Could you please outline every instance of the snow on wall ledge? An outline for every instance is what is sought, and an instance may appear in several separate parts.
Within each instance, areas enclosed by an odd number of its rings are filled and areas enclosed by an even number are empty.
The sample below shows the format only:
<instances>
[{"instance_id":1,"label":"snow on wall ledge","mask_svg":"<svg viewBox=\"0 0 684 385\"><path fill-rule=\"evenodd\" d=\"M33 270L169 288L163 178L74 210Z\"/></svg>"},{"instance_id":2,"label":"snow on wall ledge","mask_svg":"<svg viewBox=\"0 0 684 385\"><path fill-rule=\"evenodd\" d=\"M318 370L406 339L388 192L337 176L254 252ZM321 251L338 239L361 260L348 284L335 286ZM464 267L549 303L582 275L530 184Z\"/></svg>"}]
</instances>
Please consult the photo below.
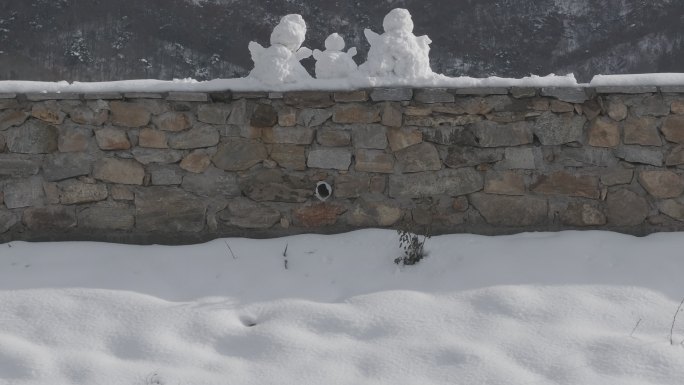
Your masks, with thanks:
<instances>
[{"instance_id":1,"label":"snow on wall ledge","mask_svg":"<svg viewBox=\"0 0 684 385\"><path fill-rule=\"evenodd\" d=\"M187 243L225 236L275 236L305 232L338 232L367 227L394 227L409 223L417 230L431 228L433 232L469 232L490 234L577 228L606 229L638 234L684 228L684 88L609 85L593 87L388 88L336 91L265 92L57 93L3 94L0 99L0 240L97 240L140 243Z\"/></svg>"}]
</instances>

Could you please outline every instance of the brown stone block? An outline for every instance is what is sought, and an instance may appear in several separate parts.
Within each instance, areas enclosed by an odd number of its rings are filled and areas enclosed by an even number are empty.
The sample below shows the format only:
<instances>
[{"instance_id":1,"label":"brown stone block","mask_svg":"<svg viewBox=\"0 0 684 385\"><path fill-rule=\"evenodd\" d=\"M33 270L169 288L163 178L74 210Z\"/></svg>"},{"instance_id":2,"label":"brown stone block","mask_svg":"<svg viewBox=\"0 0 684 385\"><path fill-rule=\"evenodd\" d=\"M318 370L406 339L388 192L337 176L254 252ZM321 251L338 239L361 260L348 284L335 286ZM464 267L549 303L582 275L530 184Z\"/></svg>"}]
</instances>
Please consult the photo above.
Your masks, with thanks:
<instances>
[{"instance_id":1,"label":"brown stone block","mask_svg":"<svg viewBox=\"0 0 684 385\"><path fill-rule=\"evenodd\" d=\"M295 209L292 213L294 225L309 228L315 228L325 226L330 226L336 224L340 215L346 211L344 207L340 205L332 203L320 203L309 204Z\"/></svg>"},{"instance_id":2,"label":"brown stone block","mask_svg":"<svg viewBox=\"0 0 684 385\"><path fill-rule=\"evenodd\" d=\"M600 198L600 192L598 186L598 178L594 176L584 175L579 175L571 174L565 171L560 171L549 175L543 175L530 187L533 192L549 195L561 195L581 197L596 199Z\"/></svg>"}]
</instances>

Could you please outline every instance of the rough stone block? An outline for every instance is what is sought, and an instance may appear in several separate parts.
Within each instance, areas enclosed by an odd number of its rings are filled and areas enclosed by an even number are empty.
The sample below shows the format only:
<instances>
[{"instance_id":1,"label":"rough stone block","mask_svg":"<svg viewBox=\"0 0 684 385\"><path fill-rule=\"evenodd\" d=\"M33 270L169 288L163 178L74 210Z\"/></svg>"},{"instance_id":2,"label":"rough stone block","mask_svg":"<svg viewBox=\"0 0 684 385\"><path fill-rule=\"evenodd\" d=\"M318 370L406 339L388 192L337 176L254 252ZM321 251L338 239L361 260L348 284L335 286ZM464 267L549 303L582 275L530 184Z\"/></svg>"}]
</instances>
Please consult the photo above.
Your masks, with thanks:
<instances>
[{"instance_id":1,"label":"rough stone block","mask_svg":"<svg viewBox=\"0 0 684 385\"><path fill-rule=\"evenodd\" d=\"M8 210L0 209L0 234L6 233L8 231L18 223L19 219L16 214Z\"/></svg>"},{"instance_id":2,"label":"rough stone block","mask_svg":"<svg viewBox=\"0 0 684 385\"><path fill-rule=\"evenodd\" d=\"M307 162L307 167L313 168L343 170L348 170L351 163L351 151L346 148L318 148L320 149L311 150L308 155Z\"/></svg>"},{"instance_id":3,"label":"rough stone block","mask_svg":"<svg viewBox=\"0 0 684 385\"><path fill-rule=\"evenodd\" d=\"M342 147L347 146L351 144L351 132L340 127L324 127L317 130L316 139L317 143L323 146L334 147Z\"/></svg>"},{"instance_id":4,"label":"rough stone block","mask_svg":"<svg viewBox=\"0 0 684 385\"><path fill-rule=\"evenodd\" d=\"M355 170L361 172L386 173L394 173L394 158L392 155L380 150L357 149L355 156Z\"/></svg>"},{"instance_id":5,"label":"rough stone block","mask_svg":"<svg viewBox=\"0 0 684 385\"><path fill-rule=\"evenodd\" d=\"M261 142L253 140L240 138L228 138L224 143L220 144L216 153L211 160L218 168L229 171L237 171L246 170L268 158L268 154L266 148Z\"/></svg>"},{"instance_id":6,"label":"rough stone block","mask_svg":"<svg viewBox=\"0 0 684 385\"><path fill-rule=\"evenodd\" d=\"M439 89L431 88L429 89L420 89L415 91L414 100L417 102L426 104L441 103L451 103L455 101L454 95L450 93L445 89Z\"/></svg>"},{"instance_id":7,"label":"rough stone block","mask_svg":"<svg viewBox=\"0 0 684 385\"><path fill-rule=\"evenodd\" d=\"M671 171L651 170L640 171L638 178L639 182L650 195L660 199L674 198L678 197L684 193L684 178L681 176Z\"/></svg>"},{"instance_id":8,"label":"rough stone block","mask_svg":"<svg viewBox=\"0 0 684 385\"><path fill-rule=\"evenodd\" d=\"M116 185L112 185L110 188L110 195L112 199L119 201L130 201L134 200L134 195L130 188L126 186Z\"/></svg>"},{"instance_id":9,"label":"rough stone block","mask_svg":"<svg viewBox=\"0 0 684 385\"><path fill-rule=\"evenodd\" d=\"M539 159L541 163L541 148L534 148L530 147L522 148L510 147L512 148L505 148L504 155L504 160L501 165L502 168L513 169L535 169L538 163L537 159Z\"/></svg>"},{"instance_id":10,"label":"rough stone block","mask_svg":"<svg viewBox=\"0 0 684 385\"><path fill-rule=\"evenodd\" d=\"M27 112L18 110L6 110L0 113L0 131L3 131L11 127L18 126L24 123L28 118L30 116Z\"/></svg>"},{"instance_id":11,"label":"rough stone block","mask_svg":"<svg viewBox=\"0 0 684 385\"><path fill-rule=\"evenodd\" d=\"M169 135L168 138L168 144L170 148L179 149L190 149L210 147L216 146L219 142L220 136L216 128L207 124L203 124L195 127L190 130Z\"/></svg>"},{"instance_id":12,"label":"rough stone block","mask_svg":"<svg viewBox=\"0 0 684 385\"><path fill-rule=\"evenodd\" d=\"M26 207L30 207L43 206L45 203L45 197L42 178L36 176L25 179L10 181L5 186L3 190L4 196L4 203L7 208L12 209Z\"/></svg>"},{"instance_id":13,"label":"rough stone block","mask_svg":"<svg viewBox=\"0 0 684 385\"><path fill-rule=\"evenodd\" d=\"M169 92L165 100L172 101L199 102L207 102L209 99L207 93L193 92Z\"/></svg>"},{"instance_id":14,"label":"rough stone block","mask_svg":"<svg viewBox=\"0 0 684 385\"><path fill-rule=\"evenodd\" d=\"M48 207L30 208L23 211L23 223L31 230L37 230L41 231L45 230L56 231L65 231L76 226L77 224L75 210L74 206L46 206Z\"/></svg>"},{"instance_id":15,"label":"rough stone block","mask_svg":"<svg viewBox=\"0 0 684 385\"><path fill-rule=\"evenodd\" d=\"M370 182L369 176L365 174L347 174L343 175L337 175L334 180L334 196L339 199L356 198L369 192Z\"/></svg>"},{"instance_id":16,"label":"rough stone block","mask_svg":"<svg viewBox=\"0 0 684 385\"><path fill-rule=\"evenodd\" d=\"M608 186L612 186L624 184L630 184L633 178L634 172L632 169L622 169L619 168L605 172L600 175L600 180L603 185Z\"/></svg>"},{"instance_id":17,"label":"rough stone block","mask_svg":"<svg viewBox=\"0 0 684 385\"><path fill-rule=\"evenodd\" d=\"M245 198L236 198L228 203L228 207L219 214L219 218L229 224L240 228L253 229L267 229L272 227L281 220L281 215L279 211L262 204L257 203Z\"/></svg>"},{"instance_id":18,"label":"rough stone block","mask_svg":"<svg viewBox=\"0 0 684 385\"><path fill-rule=\"evenodd\" d=\"M608 224L616 226L635 226L643 223L649 213L650 209L649 205L646 199L631 191L626 189L621 189L609 192L607 196L607 210Z\"/></svg>"},{"instance_id":19,"label":"rough stone block","mask_svg":"<svg viewBox=\"0 0 684 385\"><path fill-rule=\"evenodd\" d=\"M424 142L406 148L396 152L394 152L401 172L409 173L429 171L436 171L442 169L442 163L438 152L435 146L430 143Z\"/></svg>"},{"instance_id":20,"label":"rough stone block","mask_svg":"<svg viewBox=\"0 0 684 385\"><path fill-rule=\"evenodd\" d=\"M381 118L381 122L384 126L393 127L401 127L403 123L403 115L400 107L391 103L386 103L382 108Z\"/></svg>"},{"instance_id":21,"label":"rough stone block","mask_svg":"<svg viewBox=\"0 0 684 385\"><path fill-rule=\"evenodd\" d=\"M411 146L421 143L423 140L423 135L421 131L417 129L413 128L405 127L407 128L391 128L387 129L387 137L389 145L392 151L398 151Z\"/></svg>"},{"instance_id":22,"label":"rough stone block","mask_svg":"<svg viewBox=\"0 0 684 385\"><path fill-rule=\"evenodd\" d=\"M358 200L345 215L345 220L348 225L363 227L373 226L378 227L387 227L396 224L401 218L403 213L400 205L397 201L383 199L385 197L375 197L367 196Z\"/></svg>"},{"instance_id":23,"label":"rough stone block","mask_svg":"<svg viewBox=\"0 0 684 385\"><path fill-rule=\"evenodd\" d=\"M292 215L294 223L296 226L308 228L318 228L324 226L330 226L336 224L340 215L346 211L344 207L338 204L332 203L321 203L308 204L293 210Z\"/></svg>"},{"instance_id":24,"label":"rough stone block","mask_svg":"<svg viewBox=\"0 0 684 385\"><path fill-rule=\"evenodd\" d=\"M258 104L254 110L250 119L250 123L252 127L257 127L261 128L268 127L272 127L276 125L278 120L278 116L277 112L273 106L262 104Z\"/></svg>"},{"instance_id":25,"label":"rough stone block","mask_svg":"<svg viewBox=\"0 0 684 385\"><path fill-rule=\"evenodd\" d=\"M680 144L684 144L684 115L673 115L667 117L663 122L661 129L663 134L668 141Z\"/></svg>"},{"instance_id":26,"label":"rough stone block","mask_svg":"<svg viewBox=\"0 0 684 385\"><path fill-rule=\"evenodd\" d=\"M109 230L130 230L134 227L135 221L135 210L127 204L115 204L109 203L88 207L78 212L77 216L79 227L88 229Z\"/></svg>"},{"instance_id":27,"label":"rough stone block","mask_svg":"<svg viewBox=\"0 0 684 385\"><path fill-rule=\"evenodd\" d=\"M413 90L410 88L374 88L370 94L371 99L376 102L381 101L408 101L412 99L413 95Z\"/></svg>"},{"instance_id":28,"label":"rough stone block","mask_svg":"<svg viewBox=\"0 0 684 385\"><path fill-rule=\"evenodd\" d=\"M593 204L581 202L571 202L566 209L561 215L561 220L563 224L571 226L583 227L588 226L601 226L606 224L607 220L605 215L600 208L595 203Z\"/></svg>"},{"instance_id":29,"label":"rough stone block","mask_svg":"<svg viewBox=\"0 0 684 385\"><path fill-rule=\"evenodd\" d=\"M536 119L534 126L534 133L539 139L542 145L559 145L569 143L582 141L584 126L586 122L586 118L571 114L556 115L550 112L546 112Z\"/></svg>"},{"instance_id":30,"label":"rough stone block","mask_svg":"<svg viewBox=\"0 0 684 385\"><path fill-rule=\"evenodd\" d=\"M624 122L624 144L635 144L647 146L662 146L662 140L659 134L658 129L659 122L657 119L650 117L631 117Z\"/></svg>"},{"instance_id":31,"label":"rough stone block","mask_svg":"<svg viewBox=\"0 0 684 385\"><path fill-rule=\"evenodd\" d=\"M476 146L478 141L474 133L470 130L464 127L448 126L441 126L443 127L428 128L421 131L423 134L423 140L426 141L444 145L453 145ZM488 134L488 130L484 129L484 134Z\"/></svg>"},{"instance_id":32,"label":"rough stone block","mask_svg":"<svg viewBox=\"0 0 684 385\"><path fill-rule=\"evenodd\" d=\"M638 117L645 116L653 116L657 117L666 116L670 113L670 104L665 101L662 95L655 94L657 95L641 96L636 96L636 102L631 106L631 110L634 115Z\"/></svg>"},{"instance_id":33,"label":"rough stone block","mask_svg":"<svg viewBox=\"0 0 684 385\"><path fill-rule=\"evenodd\" d=\"M662 166L664 159L663 153L658 149L649 148L640 146L620 146L615 153L618 158L623 159L628 162L635 163L647 164L655 166Z\"/></svg>"},{"instance_id":34,"label":"rough stone block","mask_svg":"<svg viewBox=\"0 0 684 385\"><path fill-rule=\"evenodd\" d=\"M95 147L93 140L93 132L91 128L67 125L63 125L59 127L58 148L59 152L82 152Z\"/></svg>"},{"instance_id":35,"label":"rough stone block","mask_svg":"<svg viewBox=\"0 0 684 385\"><path fill-rule=\"evenodd\" d=\"M46 156L42 167L43 169L43 176L48 181L58 181L79 176L84 176L90 174L94 161L94 156L86 153L59 153Z\"/></svg>"},{"instance_id":36,"label":"rough stone block","mask_svg":"<svg viewBox=\"0 0 684 385\"><path fill-rule=\"evenodd\" d=\"M108 192L106 185L102 184L90 184L75 180L68 180L57 184L60 191L60 203L66 205L84 203L101 201L107 198Z\"/></svg>"},{"instance_id":37,"label":"rough stone block","mask_svg":"<svg viewBox=\"0 0 684 385\"><path fill-rule=\"evenodd\" d=\"M682 204L681 200L670 199L658 202L658 207L661 212L666 215L670 217L679 221L684 221L684 204Z\"/></svg>"},{"instance_id":38,"label":"rough stone block","mask_svg":"<svg viewBox=\"0 0 684 385\"><path fill-rule=\"evenodd\" d=\"M537 96L537 91L535 88L529 87L511 87L510 92L511 96L517 99L528 98L532 98L536 96Z\"/></svg>"},{"instance_id":39,"label":"rough stone block","mask_svg":"<svg viewBox=\"0 0 684 385\"><path fill-rule=\"evenodd\" d=\"M38 156L11 154L0 154L0 176L21 177L31 176L37 174L40 168L42 160L42 157Z\"/></svg>"},{"instance_id":40,"label":"rough stone block","mask_svg":"<svg viewBox=\"0 0 684 385\"><path fill-rule=\"evenodd\" d=\"M99 148L103 150L126 150L132 148L125 130L109 127L101 129L95 131L95 137Z\"/></svg>"},{"instance_id":41,"label":"rough stone block","mask_svg":"<svg viewBox=\"0 0 684 385\"><path fill-rule=\"evenodd\" d=\"M111 121L113 125L125 127L142 127L146 125L150 122L151 114L149 110L144 106L140 104L127 102L113 101L110 102L111 114Z\"/></svg>"},{"instance_id":42,"label":"rough stone block","mask_svg":"<svg viewBox=\"0 0 684 385\"><path fill-rule=\"evenodd\" d=\"M300 92L289 92L284 94L284 103L299 108L324 108L331 107L334 103L331 93L327 92L302 91Z\"/></svg>"},{"instance_id":43,"label":"rough stone block","mask_svg":"<svg viewBox=\"0 0 684 385\"><path fill-rule=\"evenodd\" d=\"M451 169L432 172L428 172L405 175L390 175L389 182L389 195L393 198L417 198L442 195L455 196L465 195L482 190L484 185L482 175L471 168Z\"/></svg>"},{"instance_id":44,"label":"rough stone block","mask_svg":"<svg viewBox=\"0 0 684 385\"><path fill-rule=\"evenodd\" d=\"M448 147L446 156L444 162L447 167L454 168L459 168L477 166L483 164L495 163L502 160L504 156L504 151L500 149L483 149L470 147L452 146Z\"/></svg>"},{"instance_id":45,"label":"rough stone block","mask_svg":"<svg viewBox=\"0 0 684 385\"><path fill-rule=\"evenodd\" d=\"M300 125L307 127L314 127L319 126L329 120L332 116L332 111L324 109L303 109L300 113L297 122Z\"/></svg>"},{"instance_id":46,"label":"rough stone block","mask_svg":"<svg viewBox=\"0 0 684 385\"><path fill-rule=\"evenodd\" d=\"M607 109L607 113L610 118L617 121L621 121L627 118L628 114L628 110L627 107L622 100L618 99L612 99L608 102Z\"/></svg>"},{"instance_id":47,"label":"rough stone block","mask_svg":"<svg viewBox=\"0 0 684 385\"><path fill-rule=\"evenodd\" d=\"M532 192L548 195L563 195L596 199L600 198L600 191L598 185L598 177L590 175L578 175L563 171L559 171L551 174L540 176L536 182L531 187Z\"/></svg>"},{"instance_id":48,"label":"rough stone block","mask_svg":"<svg viewBox=\"0 0 684 385\"><path fill-rule=\"evenodd\" d=\"M380 109L376 106L366 106L366 105L350 103L351 104L338 104L333 107L333 115L332 120L336 123L357 124L381 122Z\"/></svg>"},{"instance_id":49,"label":"rough stone block","mask_svg":"<svg viewBox=\"0 0 684 385\"><path fill-rule=\"evenodd\" d=\"M155 126L159 129L163 131L179 132L187 129L192 126L192 121L189 114L181 112L166 112L158 116L156 116L152 119Z\"/></svg>"},{"instance_id":50,"label":"rough stone block","mask_svg":"<svg viewBox=\"0 0 684 385\"><path fill-rule=\"evenodd\" d=\"M487 172L485 176L484 192L489 194L510 195L518 196L519 195L525 195L525 186L524 177L517 173L509 171L505 171L503 172Z\"/></svg>"},{"instance_id":51,"label":"rough stone block","mask_svg":"<svg viewBox=\"0 0 684 385\"><path fill-rule=\"evenodd\" d=\"M478 193L470 196L470 202L480 213L484 218L487 223L496 226L518 227L525 226L542 225L548 223L548 203L545 198L533 196L511 196L495 195Z\"/></svg>"},{"instance_id":52,"label":"rough stone block","mask_svg":"<svg viewBox=\"0 0 684 385\"><path fill-rule=\"evenodd\" d=\"M358 148L375 149L385 149L388 143L387 138L387 130L384 126L378 125L356 125L352 127L352 136L354 147Z\"/></svg>"},{"instance_id":53,"label":"rough stone block","mask_svg":"<svg viewBox=\"0 0 684 385\"><path fill-rule=\"evenodd\" d=\"M477 139L479 147L503 147L524 145L533 143L533 127L527 122L518 122L505 125L487 121L483 121L473 125L472 130Z\"/></svg>"},{"instance_id":54,"label":"rough stone block","mask_svg":"<svg viewBox=\"0 0 684 385\"><path fill-rule=\"evenodd\" d=\"M137 191L135 195L136 219L135 227L140 231L177 232L199 232L204 230L207 206L204 200L175 189L163 187L148 187Z\"/></svg>"},{"instance_id":55,"label":"rough stone block","mask_svg":"<svg viewBox=\"0 0 684 385\"><path fill-rule=\"evenodd\" d=\"M211 167L201 174L186 174L183 178L181 186L184 190L203 197L215 197L219 196L226 197L235 197L240 195L240 188L235 174L222 171L216 168Z\"/></svg>"},{"instance_id":56,"label":"rough stone block","mask_svg":"<svg viewBox=\"0 0 684 385\"><path fill-rule=\"evenodd\" d=\"M287 169L298 170L306 170L306 147L302 146L285 144L276 144L272 146L270 153L270 158L277 162L279 166Z\"/></svg>"},{"instance_id":57,"label":"rough stone block","mask_svg":"<svg viewBox=\"0 0 684 385\"><path fill-rule=\"evenodd\" d=\"M254 201L261 202L280 202L301 203L306 201L313 196L315 184L309 181L286 175L280 170L261 170L240 180L240 188L243 194Z\"/></svg>"},{"instance_id":58,"label":"rough stone block","mask_svg":"<svg viewBox=\"0 0 684 385\"><path fill-rule=\"evenodd\" d=\"M182 151L163 149L157 149L136 147L131 152L135 160L145 165L153 163L168 164L175 163L181 160L183 155Z\"/></svg>"},{"instance_id":59,"label":"rough stone block","mask_svg":"<svg viewBox=\"0 0 684 385\"><path fill-rule=\"evenodd\" d=\"M589 98L585 89L580 87L545 87L547 88L542 88L541 93L542 96L546 96L553 97L562 101L573 103L582 103L589 99Z\"/></svg>"},{"instance_id":60,"label":"rough stone block","mask_svg":"<svg viewBox=\"0 0 684 385\"><path fill-rule=\"evenodd\" d=\"M508 88L504 87L468 87L464 88L458 88L451 91L458 95L505 95L509 93Z\"/></svg>"},{"instance_id":61,"label":"rough stone block","mask_svg":"<svg viewBox=\"0 0 684 385\"><path fill-rule=\"evenodd\" d=\"M150 176L150 180L151 184L156 186L173 185L180 185L182 182L184 173L182 171L177 165L153 164L149 166L148 165L147 170Z\"/></svg>"},{"instance_id":62,"label":"rough stone block","mask_svg":"<svg viewBox=\"0 0 684 385\"><path fill-rule=\"evenodd\" d=\"M180 168L187 171L194 173L201 173L205 171L211 164L211 157L205 151L201 150L196 150L189 154L184 157L180 163Z\"/></svg>"},{"instance_id":63,"label":"rough stone block","mask_svg":"<svg viewBox=\"0 0 684 385\"><path fill-rule=\"evenodd\" d=\"M278 125L282 127L291 127L297 125L297 110L294 108L285 106L279 109L278 114Z\"/></svg>"},{"instance_id":64,"label":"rough stone block","mask_svg":"<svg viewBox=\"0 0 684 385\"><path fill-rule=\"evenodd\" d=\"M41 103L35 103L32 107L31 115L35 118L43 121L50 124L62 124L66 116L66 115L61 109L59 104L56 101L52 100Z\"/></svg>"},{"instance_id":65,"label":"rough stone block","mask_svg":"<svg viewBox=\"0 0 684 385\"><path fill-rule=\"evenodd\" d=\"M150 128L145 128L140 131L138 138L138 145L141 147L163 149L168 148L167 137L166 133L163 131Z\"/></svg>"},{"instance_id":66,"label":"rough stone block","mask_svg":"<svg viewBox=\"0 0 684 385\"><path fill-rule=\"evenodd\" d=\"M109 111L105 109L95 111L87 106L77 106L72 108L69 114L70 117L73 122L79 124L100 126L104 124L109 117Z\"/></svg>"},{"instance_id":67,"label":"rough stone block","mask_svg":"<svg viewBox=\"0 0 684 385\"><path fill-rule=\"evenodd\" d=\"M314 138L315 132L315 128L307 127L281 127L277 126L272 128L264 128L262 132L262 140L266 143L294 144L307 145L311 144Z\"/></svg>"},{"instance_id":68,"label":"rough stone block","mask_svg":"<svg viewBox=\"0 0 684 385\"><path fill-rule=\"evenodd\" d=\"M617 123L611 119L605 118L598 118L590 124L588 135L588 145L596 147L617 147L620 143L620 131Z\"/></svg>"},{"instance_id":69,"label":"rough stone block","mask_svg":"<svg viewBox=\"0 0 684 385\"><path fill-rule=\"evenodd\" d=\"M94 166L93 173L93 177L97 179L112 183L134 185L142 185L145 173L143 166L139 163L133 160L112 158L104 158L97 161Z\"/></svg>"},{"instance_id":70,"label":"rough stone block","mask_svg":"<svg viewBox=\"0 0 684 385\"><path fill-rule=\"evenodd\" d=\"M233 106L229 104L221 103L216 103L212 104L202 104L198 106L198 120L205 123L212 124L222 125L226 123L233 110Z\"/></svg>"},{"instance_id":71,"label":"rough stone block","mask_svg":"<svg viewBox=\"0 0 684 385\"><path fill-rule=\"evenodd\" d=\"M37 154L51 153L57 151L57 145L58 131L54 126L48 125L36 120L32 120L19 127L14 127L8 130L6 136L7 147L9 151L14 153Z\"/></svg>"},{"instance_id":72,"label":"rough stone block","mask_svg":"<svg viewBox=\"0 0 684 385\"><path fill-rule=\"evenodd\" d=\"M337 102L363 102L367 101L369 96L367 91L359 90L354 91L336 92L334 94L334 100Z\"/></svg>"}]
</instances>

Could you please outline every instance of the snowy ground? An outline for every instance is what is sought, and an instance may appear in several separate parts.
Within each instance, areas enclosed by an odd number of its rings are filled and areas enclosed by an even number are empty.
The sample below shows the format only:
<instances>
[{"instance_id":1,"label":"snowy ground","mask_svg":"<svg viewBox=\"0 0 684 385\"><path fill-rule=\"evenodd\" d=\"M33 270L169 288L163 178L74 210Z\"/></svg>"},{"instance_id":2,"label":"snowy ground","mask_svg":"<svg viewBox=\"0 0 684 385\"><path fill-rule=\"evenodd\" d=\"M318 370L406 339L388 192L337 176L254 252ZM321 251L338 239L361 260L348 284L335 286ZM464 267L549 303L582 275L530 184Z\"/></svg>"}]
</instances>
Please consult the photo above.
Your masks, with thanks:
<instances>
[{"instance_id":1,"label":"snowy ground","mask_svg":"<svg viewBox=\"0 0 684 385\"><path fill-rule=\"evenodd\" d=\"M684 294L684 233L658 234L642 238L602 232L539 233L497 237L450 235L428 239L429 257L416 266L399 268L391 261L400 253L395 231L367 230L332 236L307 235L267 240L227 239L194 246L173 247L78 243L33 244L18 242L0 245L0 384L295 384L299 385L368 384L504 384L508 385L555 384L682 384L684 377L684 313L680 314L670 345L670 328L678 305ZM287 246L287 270L283 252Z\"/></svg>"}]
</instances>

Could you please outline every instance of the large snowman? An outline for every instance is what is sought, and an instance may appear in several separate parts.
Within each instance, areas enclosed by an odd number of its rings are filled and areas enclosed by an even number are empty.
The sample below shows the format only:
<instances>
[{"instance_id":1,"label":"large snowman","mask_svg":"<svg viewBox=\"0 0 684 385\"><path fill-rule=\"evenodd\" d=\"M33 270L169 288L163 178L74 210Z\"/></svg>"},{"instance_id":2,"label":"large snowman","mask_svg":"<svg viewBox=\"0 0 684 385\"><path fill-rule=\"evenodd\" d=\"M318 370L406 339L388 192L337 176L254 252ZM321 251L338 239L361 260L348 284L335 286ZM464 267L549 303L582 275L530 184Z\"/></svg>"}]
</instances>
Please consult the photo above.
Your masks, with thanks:
<instances>
[{"instance_id":1,"label":"large snowman","mask_svg":"<svg viewBox=\"0 0 684 385\"><path fill-rule=\"evenodd\" d=\"M414 36L413 31L414 25L410 13L405 9L397 8L389 12L384 19L383 26L385 33L380 35L368 29L364 31L366 37L370 45L367 62L359 66L359 70L366 75L376 77L398 77L404 79L412 79L429 77L433 73L430 67L429 58L429 45L431 41L428 36Z\"/></svg>"},{"instance_id":2,"label":"large snowman","mask_svg":"<svg viewBox=\"0 0 684 385\"><path fill-rule=\"evenodd\" d=\"M312 50L301 46L304 42L307 28L303 18L297 14L291 14L283 17L272 33L270 39L271 46L266 48L253 41L249 43L249 48L255 67L248 76L260 80L263 84L274 85L286 83L294 83L312 78L299 61L311 56Z\"/></svg>"}]
</instances>

